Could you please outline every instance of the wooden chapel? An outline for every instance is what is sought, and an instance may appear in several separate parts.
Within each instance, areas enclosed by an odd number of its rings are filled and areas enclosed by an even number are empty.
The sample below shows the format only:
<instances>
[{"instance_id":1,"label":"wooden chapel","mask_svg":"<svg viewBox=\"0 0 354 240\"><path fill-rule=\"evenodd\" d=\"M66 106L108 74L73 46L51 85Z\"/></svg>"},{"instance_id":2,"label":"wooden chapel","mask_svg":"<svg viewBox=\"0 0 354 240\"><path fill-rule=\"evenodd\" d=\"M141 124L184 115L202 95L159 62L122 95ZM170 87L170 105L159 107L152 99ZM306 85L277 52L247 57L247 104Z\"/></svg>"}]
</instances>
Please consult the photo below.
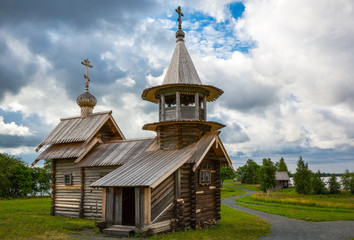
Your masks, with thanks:
<instances>
[{"instance_id":1,"label":"wooden chapel","mask_svg":"<svg viewBox=\"0 0 354 240\"><path fill-rule=\"evenodd\" d=\"M59 124L40 144L36 150L45 145L49 145L39 156L33 164L42 159L53 159L52 196L51 214L56 216L79 217L101 220L95 224L105 233L116 235L127 235L132 232L136 232L154 234L167 231L201 228L215 224L220 218L220 166L224 165L233 166L219 137L219 130L225 125L207 120L207 103L216 100L224 91L211 85L203 85L200 79L184 43L185 34L182 30L181 23L182 11L177 7L179 26L176 35L176 46L168 69L162 84L144 90L142 94L143 100L158 104L159 122L144 124L143 129L157 132L156 138L126 140L110 112L92 113L97 100L89 91L88 67L92 67L87 59L82 64L86 66L85 81L85 92L76 99L81 109L81 116L61 119Z\"/></svg>"}]
</instances>

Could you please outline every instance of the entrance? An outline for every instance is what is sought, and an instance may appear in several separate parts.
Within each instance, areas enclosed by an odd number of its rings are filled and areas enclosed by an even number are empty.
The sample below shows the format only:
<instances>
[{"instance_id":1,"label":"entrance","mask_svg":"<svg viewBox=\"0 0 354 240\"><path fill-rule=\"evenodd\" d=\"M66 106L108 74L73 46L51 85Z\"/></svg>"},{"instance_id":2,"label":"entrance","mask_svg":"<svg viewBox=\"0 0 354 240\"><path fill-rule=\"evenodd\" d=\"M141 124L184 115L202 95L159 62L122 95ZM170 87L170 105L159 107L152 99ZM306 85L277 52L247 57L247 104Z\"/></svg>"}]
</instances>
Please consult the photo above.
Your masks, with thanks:
<instances>
[{"instance_id":1,"label":"entrance","mask_svg":"<svg viewBox=\"0 0 354 240\"><path fill-rule=\"evenodd\" d=\"M122 225L136 226L135 225L135 188L123 188L122 191Z\"/></svg>"}]
</instances>

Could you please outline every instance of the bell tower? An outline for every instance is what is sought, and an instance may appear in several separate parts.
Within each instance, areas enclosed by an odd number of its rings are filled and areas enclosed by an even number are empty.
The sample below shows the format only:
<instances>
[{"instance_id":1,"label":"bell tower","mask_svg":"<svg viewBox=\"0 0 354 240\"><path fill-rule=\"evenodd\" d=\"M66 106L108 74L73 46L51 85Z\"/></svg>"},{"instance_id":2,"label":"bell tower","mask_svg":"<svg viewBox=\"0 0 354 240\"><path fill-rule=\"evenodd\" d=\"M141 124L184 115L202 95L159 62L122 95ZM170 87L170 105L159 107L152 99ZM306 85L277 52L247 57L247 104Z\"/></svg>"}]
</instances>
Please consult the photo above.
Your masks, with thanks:
<instances>
[{"instance_id":1,"label":"bell tower","mask_svg":"<svg viewBox=\"0 0 354 240\"><path fill-rule=\"evenodd\" d=\"M203 85L200 79L185 45L184 40L185 34L182 29L182 24L181 17L184 17L180 6L175 10L178 14L178 30L176 33L176 46L171 61L164 79L162 85L155 86L144 90L142 94L142 99L158 104L159 112L159 122L145 124L142 129L156 131L160 148L164 150L180 149L190 144L199 140L205 132L218 130L226 125L215 122L207 121L207 103L216 100L224 91L211 85Z\"/></svg>"}]
</instances>

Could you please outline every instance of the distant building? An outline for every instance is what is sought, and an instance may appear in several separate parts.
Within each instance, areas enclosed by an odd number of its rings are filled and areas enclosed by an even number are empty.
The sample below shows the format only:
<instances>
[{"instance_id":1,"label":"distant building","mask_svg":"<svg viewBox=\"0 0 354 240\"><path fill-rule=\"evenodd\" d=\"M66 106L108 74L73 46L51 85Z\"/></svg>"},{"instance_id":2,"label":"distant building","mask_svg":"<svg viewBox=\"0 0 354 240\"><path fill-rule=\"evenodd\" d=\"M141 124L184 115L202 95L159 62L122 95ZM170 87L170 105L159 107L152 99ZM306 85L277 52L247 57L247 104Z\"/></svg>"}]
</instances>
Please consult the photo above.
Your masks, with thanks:
<instances>
[{"instance_id":1,"label":"distant building","mask_svg":"<svg viewBox=\"0 0 354 240\"><path fill-rule=\"evenodd\" d=\"M279 172L276 172L276 178L277 184L276 188L279 189L286 188L290 187L291 183L290 185L290 179L288 173L289 172L283 171Z\"/></svg>"},{"instance_id":2,"label":"distant building","mask_svg":"<svg viewBox=\"0 0 354 240\"><path fill-rule=\"evenodd\" d=\"M41 159L53 159L52 198L51 215L95 219L100 219L97 225L107 234L125 235L132 231L154 234L171 230L183 230L187 227L196 228L212 225L220 219L220 165L232 166L230 159L219 137L219 130L225 125L215 122L207 121L207 103L217 99L224 92L213 86L202 84L184 43L184 33L181 28L181 12L179 7L179 29L176 33L176 47L162 85L145 89L141 96L144 100L158 104L160 121L143 125L144 130L156 131L156 138L126 140L110 112L92 113L97 101L89 91L88 67L92 67L87 59L82 64L86 66L85 83L85 92L76 99L81 109L81 115L76 117L63 118L53 131L38 145L37 152L43 145L49 145L36 159L33 165Z\"/></svg>"}]
</instances>

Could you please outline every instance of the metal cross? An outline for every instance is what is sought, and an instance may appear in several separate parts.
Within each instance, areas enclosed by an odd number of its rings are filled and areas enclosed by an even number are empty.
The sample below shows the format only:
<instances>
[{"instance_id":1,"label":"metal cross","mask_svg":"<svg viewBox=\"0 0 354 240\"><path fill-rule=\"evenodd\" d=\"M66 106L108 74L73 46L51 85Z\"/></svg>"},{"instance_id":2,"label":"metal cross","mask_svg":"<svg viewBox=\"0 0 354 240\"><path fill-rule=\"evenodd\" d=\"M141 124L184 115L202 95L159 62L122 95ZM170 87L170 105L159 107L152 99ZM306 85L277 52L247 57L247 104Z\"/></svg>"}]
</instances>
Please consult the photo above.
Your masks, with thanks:
<instances>
[{"instance_id":1,"label":"metal cross","mask_svg":"<svg viewBox=\"0 0 354 240\"><path fill-rule=\"evenodd\" d=\"M86 59L82 62L80 63L85 66L86 66L86 73L84 74L85 82L85 90L88 91L89 87L89 83L90 79L88 77L88 67L93 68L93 67L94 66L90 65L90 61L87 59Z\"/></svg>"},{"instance_id":2,"label":"metal cross","mask_svg":"<svg viewBox=\"0 0 354 240\"><path fill-rule=\"evenodd\" d=\"M177 9L174 10L178 13L178 19L177 19L179 23L178 26L178 27L181 31L181 25L182 23L181 16L184 17L184 15L181 11L181 7L179 5Z\"/></svg>"}]
</instances>

